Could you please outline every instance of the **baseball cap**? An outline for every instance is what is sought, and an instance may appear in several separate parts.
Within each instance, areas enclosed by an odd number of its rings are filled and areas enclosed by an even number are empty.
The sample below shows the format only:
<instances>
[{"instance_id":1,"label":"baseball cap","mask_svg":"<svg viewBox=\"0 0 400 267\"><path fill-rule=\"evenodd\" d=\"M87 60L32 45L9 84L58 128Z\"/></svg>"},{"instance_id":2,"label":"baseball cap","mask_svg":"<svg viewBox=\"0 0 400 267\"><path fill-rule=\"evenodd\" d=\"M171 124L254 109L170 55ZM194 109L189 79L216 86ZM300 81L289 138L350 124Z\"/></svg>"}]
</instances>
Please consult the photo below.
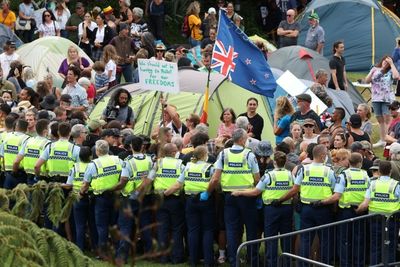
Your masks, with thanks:
<instances>
[{"instance_id":1,"label":"baseball cap","mask_svg":"<svg viewBox=\"0 0 400 267\"><path fill-rule=\"evenodd\" d=\"M390 150L390 154L400 154L400 144L396 142L396 143L391 144L390 148L389 152Z\"/></svg>"},{"instance_id":2,"label":"baseball cap","mask_svg":"<svg viewBox=\"0 0 400 267\"><path fill-rule=\"evenodd\" d=\"M319 16L318 15L316 12L312 12L308 17L308 19L312 19L319 20Z\"/></svg>"},{"instance_id":3,"label":"baseball cap","mask_svg":"<svg viewBox=\"0 0 400 267\"><path fill-rule=\"evenodd\" d=\"M303 127L305 125L310 125L315 126L316 124L314 120L310 118L306 118L303 123Z\"/></svg>"},{"instance_id":4,"label":"baseball cap","mask_svg":"<svg viewBox=\"0 0 400 267\"><path fill-rule=\"evenodd\" d=\"M16 47L16 43L14 41L8 40L7 42L6 40L6 45L10 47L15 48Z\"/></svg>"},{"instance_id":5,"label":"baseball cap","mask_svg":"<svg viewBox=\"0 0 400 267\"><path fill-rule=\"evenodd\" d=\"M94 119L96 120L90 120L87 124L88 129L92 132L93 132L99 128L105 125L106 125L106 121L102 120Z\"/></svg>"},{"instance_id":6,"label":"baseball cap","mask_svg":"<svg viewBox=\"0 0 400 267\"><path fill-rule=\"evenodd\" d=\"M375 159L373 162L372 166L368 169L370 170L379 170L380 159Z\"/></svg>"},{"instance_id":7,"label":"baseball cap","mask_svg":"<svg viewBox=\"0 0 400 267\"><path fill-rule=\"evenodd\" d=\"M75 6L75 8L80 8L84 7L83 3L79 2L77 2Z\"/></svg>"},{"instance_id":8,"label":"baseball cap","mask_svg":"<svg viewBox=\"0 0 400 267\"><path fill-rule=\"evenodd\" d=\"M312 99L310 95L308 94L302 93L304 94L300 94L296 96L297 100L300 100L305 101L309 103L313 102L312 101Z\"/></svg>"},{"instance_id":9,"label":"baseball cap","mask_svg":"<svg viewBox=\"0 0 400 267\"><path fill-rule=\"evenodd\" d=\"M216 12L215 8L211 7L208 9L208 14L216 14Z\"/></svg>"},{"instance_id":10,"label":"baseball cap","mask_svg":"<svg viewBox=\"0 0 400 267\"><path fill-rule=\"evenodd\" d=\"M352 153L353 152L358 152L359 150L363 150L363 145L360 143L362 142L356 141L352 143L350 147Z\"/></svg>"}]
</instances>

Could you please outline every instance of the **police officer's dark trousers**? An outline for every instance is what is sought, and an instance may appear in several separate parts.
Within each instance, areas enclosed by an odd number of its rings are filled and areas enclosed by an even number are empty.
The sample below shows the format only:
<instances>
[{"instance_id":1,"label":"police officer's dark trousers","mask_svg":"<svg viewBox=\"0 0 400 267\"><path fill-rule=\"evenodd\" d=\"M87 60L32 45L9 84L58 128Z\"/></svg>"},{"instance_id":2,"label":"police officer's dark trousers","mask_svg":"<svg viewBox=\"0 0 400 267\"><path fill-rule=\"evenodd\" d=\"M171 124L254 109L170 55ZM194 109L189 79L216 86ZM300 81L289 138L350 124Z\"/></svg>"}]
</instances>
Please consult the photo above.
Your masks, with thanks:
<instances>
[{"instance_id":1,"label":"police officer's dark trousers","mask_svg":"<svg viewBox=\"0 0 400 267\"><path fill-rule=\"evenodd\" d=\"M338 255L340 263L340 266L347 267L353 266L355 267L359 266L360 267L365 266L365 251L366 235L368 234L366 231L366 220L358 220L353 222L342 224L338 226L338 234L336 237L338 244ZM355 212L354 208L340 208L338 215L338 220L345 220L357 217L358 216Z\"/></svg>"},{"instance_id":2,"label":"police officer's dark trousers","mask_svg":"<svg viewBox=\"0 0 400 267\"><path fill-rule=\"evenodd\" d=\"M292 205L282 205L278 207L274 207L270 205L264 205L264 233L265 237L275 236L279 234L287 233L292 231L293 214L293 210ZM278 266L278 240L273 240L265 243L266 247L265 256L267 262L267 266ZM291 244L291 237L287 238L280 239L281 242L282 252L290 252Z\"/></svg>"},{"instance_id":3,"label":"police officer's dark trousers","mask_svg":"<svg viewBox=\"0 0 400 267\"><path fill-rule=\"evenodd\" d=\"M98 240L97 244L100 249L103 253L107 246L109 231L109 227L114 221L114 216L115 216L113 208L114 208L114 196L112 192L107 192L102 194L95 196L95 220L97 231L98 236Z\"/></svg>"},{"instance_id":4,"label":"police officer's dark trousers","mask_svg":"<svg viewBox=\"0 0 400 267\"><path fill-rule=\"evenodd\" d=\"M371 241L370 248L370 265L376 265L382 262L383 258L382 251L383 242L384 230L383 228L386 220L387 220L388 233L389 247L386 252L388 257L388 263L395 262L397 248L399 228L398 216L394 219L393 217L388 219L382 216L382 218L375 217L371 219L370 226L370 237Z\"/></svg>"},{"instance_id":5,"label":"police officer's dark trousers","mask_svg":"<svg viewBox=\"0 0 400 267\"><path fill-rule=\"evenodd\" d=\"M123 238L126 238L134 242L137 240L132 240L132 233L136 224L135 216L137 216L139 208L139 202L136 200L131 200L127 198L121 198L121 205L118 217L118 226L120 231ZM129 253L129 250L131 247L130 243L127 240L123 239L119 241L117 252L117 258L123 259L126 263ZM135 230L138 231L138 229Z\"/></svg>"},{"instance_id":6,"label":"police officer's dark trousers","mask_svg":"<svg viewBox=\"0 0 400 267\"><path fill-rule=\"evenodd\" d=\"M200 201L198 195L186 195L186 220L188 232L189 253L190 263L192 267L199 263L199 255L203 250L204 260L204 264L207 266L213 266L214 264L213 240L215 228L215 205L214 198L210 197L207 201Z\"/></svg>"},{"instance_id":7,"label":"police officer's dark trousers","mask_svg":"<svg viewBox=\"0 0 400 267\"><path fill-rule=\"evenodd\" d=\"M327 224L333 222L333 215L331 206L326 206L314 207L311 205L306 204L302 204L300 216L301 220L301 229L305 229L308 228ZM328 263L334 256L333 244L335 239L333 235L333 230L327 228L322 230L318 231L318 234L320 242L320 248L321 262ZM314 239L315 235L315 231L301 234L301 247L300 252L302 257L310 258L310 249ZM301 262L298 266L309 266L307 263Z\"/></svg>"},{"instance_id":8,"label":"police officer's dark trousers","mask_svg":"<svg viewBox=\"0 0 400 267\"><path fill-rule=\"evenodd\" d=\"M244 197L240 196L238 197L232 196L230 192L225 192L225 198L224 215L226 227L227 243L227 249L229 261L231 266L235 266L236 251L239 245L238 243L238 239L241 229L243 222L245 226L247 240L252 240L257 238L257 220L256 197ZM247 254L248 266L258 266L258 245L247 246Z\"/></svg>"},{"instance_id":9,"label":"police officer's dark trousers","mask_svg":"<svg viewBox=\"0 0 400 267\"><path fill-rule=\"evenodd\" d=\"M16 173L12 173L11 171L6 171L5 174L4 188L7 189L12 189L16 187L19 183L26 183L27 181L26 173L24 171L20 170Z\"/></svg>"},{"instance_id":10,"label":"police officer's dark trousers","mask_svg":"<svg viewBox=\"0 0 400 267\"><path fill-rule=\"evenodd\" d=\"M184 223L185 223L184 204L182 198L178 196L172 195L173 196L164 197L163 201L157 212L156 216L158 225L157 232L157 236L158 242L161 252L165 253L168 249L171 244L171 251L170 260L174 263L182 263L184 260L183 235ZM161 262L165 263L168 262L168 258L165 254L161 258ZM172 244L168 241L171 240Z\"/></svg>"},{"instance_id":11,"label":"police officer's dark trousers","mask_svg":"<svg viewBox=\"0 0 400 267\"><path fill-rule=\"evenodd\" d=\"M76 236L75 238L75 242L79 248L83 251L84 250L85 240L86 226L90 227L89 228L91 241L91 249L94 250L97 248L98 237L97 232L95 221L95 210L94 199L93 195L90 199L89 195L84 195L81 200L75 203L73 207Z\"/></svg>"}]
</instances>

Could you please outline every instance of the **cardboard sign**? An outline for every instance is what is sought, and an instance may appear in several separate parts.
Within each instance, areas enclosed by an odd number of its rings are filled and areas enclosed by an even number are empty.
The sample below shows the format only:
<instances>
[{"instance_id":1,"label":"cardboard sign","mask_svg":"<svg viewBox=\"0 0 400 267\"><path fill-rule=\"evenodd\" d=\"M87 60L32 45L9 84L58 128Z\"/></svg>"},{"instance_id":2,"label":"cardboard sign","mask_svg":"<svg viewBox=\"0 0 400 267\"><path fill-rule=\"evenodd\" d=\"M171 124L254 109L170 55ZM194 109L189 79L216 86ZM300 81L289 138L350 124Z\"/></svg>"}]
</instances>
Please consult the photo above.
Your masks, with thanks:
<instances>
[{"instance_id":1,"label":"cardboard sign","mask_svg":"<svg viewBox=\"0 0 400 267\"><path fill-rule=\"evenodd\" d=\"M287 70L276 80L277 84L291 96L295 96L301 94L305 92L307 88L307 86L302 83L297 77L288 70Z\"/></svg>"},{"instance_id":2,"label":"cardboard sign","mask_svg":"<svg viewBox=\"0 0 400 267\"><path fill-rule=\"evenodd\" d=\"M286 72L281 75L277 81L276 81L279 86L286 91L289 95L294 96L305 93L310 95L312 99L312 101L310 105L310 108L316 112L319 115L324 112L327 108L327 106L309 89L306 88L308 87L288 70Z\"/></svg>"},{"instance_id":3,"label":"cardboard sign","mask_svg":"<svg viewBox=\"0 0 400 267\"><path fill-rule=\"evenodd\" d=\"M160 60L138 59L138 67L139 79L142 89L153 90L170 93L178 93L180 90L179 86L178 71L177 64L172 62L168 62Z\"/></svg>"}]
</instances>

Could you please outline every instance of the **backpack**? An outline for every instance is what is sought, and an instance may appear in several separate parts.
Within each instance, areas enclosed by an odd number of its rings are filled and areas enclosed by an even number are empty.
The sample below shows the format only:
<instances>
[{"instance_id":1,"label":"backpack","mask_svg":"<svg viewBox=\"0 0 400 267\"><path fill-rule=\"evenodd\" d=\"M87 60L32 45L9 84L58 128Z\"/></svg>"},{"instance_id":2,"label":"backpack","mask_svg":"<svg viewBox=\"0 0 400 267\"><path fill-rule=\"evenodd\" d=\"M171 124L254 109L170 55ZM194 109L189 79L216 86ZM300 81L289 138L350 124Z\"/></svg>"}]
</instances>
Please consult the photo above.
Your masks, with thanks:
<instances>
[{"instance_id":1,"label":"backpack","mask_svg":"<svg viewBox=\"0 0 400 267\"><path fill-rule=\"evenodd\" d=\"M192 28L194 27L190 28L189 23L189 15L185 15L183 21L183 23L181 29L181 33L182 37L187 38L189 38L191 36Z\"/></svg>"}]
</instances>

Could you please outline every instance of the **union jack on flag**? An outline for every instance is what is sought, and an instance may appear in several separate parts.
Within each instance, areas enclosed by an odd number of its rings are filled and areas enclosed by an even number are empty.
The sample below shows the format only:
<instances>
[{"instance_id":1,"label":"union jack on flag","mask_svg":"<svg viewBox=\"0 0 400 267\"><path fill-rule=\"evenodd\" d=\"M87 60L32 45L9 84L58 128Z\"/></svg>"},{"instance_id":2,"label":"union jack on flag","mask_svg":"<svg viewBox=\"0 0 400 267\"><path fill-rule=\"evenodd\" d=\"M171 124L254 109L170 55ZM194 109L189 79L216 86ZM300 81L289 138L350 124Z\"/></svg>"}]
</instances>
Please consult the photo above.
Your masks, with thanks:
<instances>
[{"instance_id":1,"label":"union jack on flag","mask_svg":"<svg viewBox=\"0 0 400 267\"><path fill-rule=\"evenodd\" d=\"M232 82L252 92L272 98L277 87L275 79L264 55L249 39L244 32L239 29L226 15L225 12L220 11L220 16L218 28L218 32L212 55L211 68L225 76L230 78Z\"/></svg>"},{"instance_id":2,"label":"union jack on flag","mask_svg":"<svg viewBox=\"0 0 400 267\"><path fill-rule=\"evenodd\" d=\"M235 49L231 46L228 47L228 52L225 48L224 45L220 40L216 40L212 56L214 62L211 67L214 68L220 67L220 73L225 76L225 77L229 75L231 71L234 72L236 64L234 61L238 56L238 53L233 50Z\"/></svg>"}]
</instances>

